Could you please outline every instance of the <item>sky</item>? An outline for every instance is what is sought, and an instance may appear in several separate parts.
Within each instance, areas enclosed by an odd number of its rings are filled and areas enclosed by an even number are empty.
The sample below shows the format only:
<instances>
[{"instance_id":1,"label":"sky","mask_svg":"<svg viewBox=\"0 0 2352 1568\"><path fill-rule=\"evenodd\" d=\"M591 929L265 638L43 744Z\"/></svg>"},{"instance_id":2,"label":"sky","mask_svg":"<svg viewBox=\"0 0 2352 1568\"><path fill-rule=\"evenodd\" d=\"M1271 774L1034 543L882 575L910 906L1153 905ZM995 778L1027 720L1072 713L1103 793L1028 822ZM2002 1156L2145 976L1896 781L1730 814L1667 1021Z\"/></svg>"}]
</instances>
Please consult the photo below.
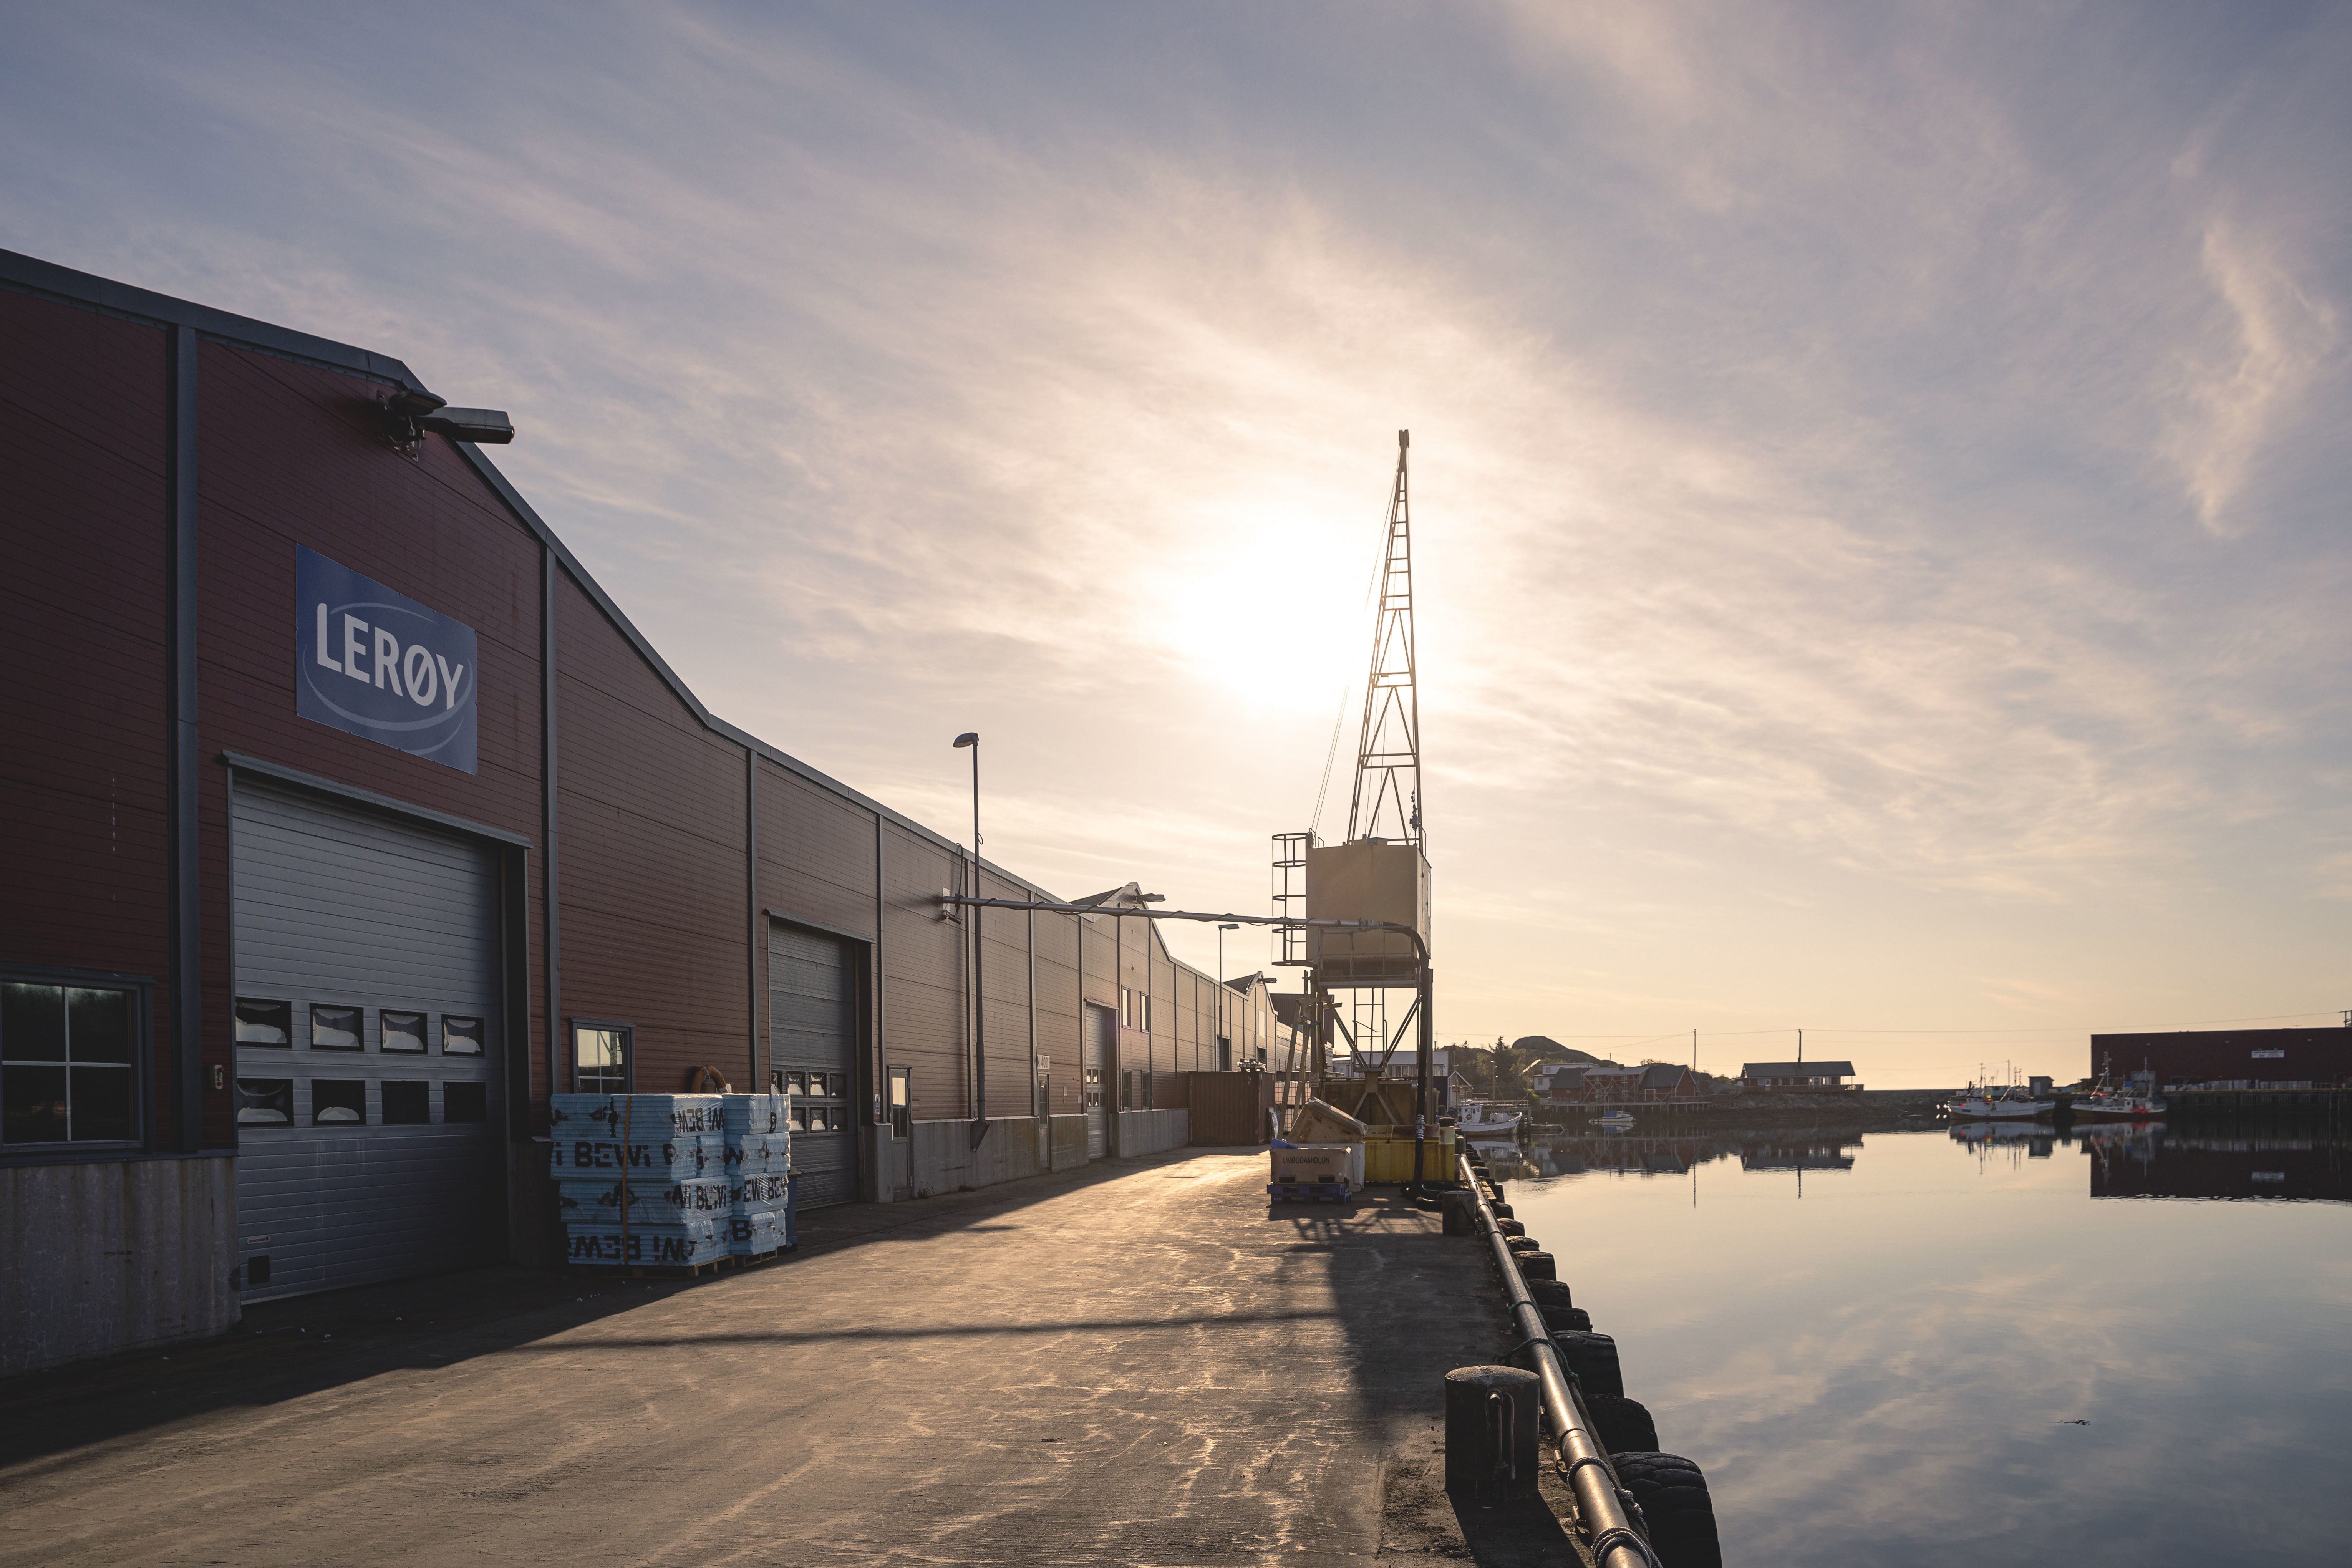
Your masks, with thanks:
<instances>
[{"instance_id":1,"label":"sky","mask_svg":"<svg viewBox=\"0 0 2352 1568\"><path fill-rule=\"evenodd\" d=\"M2352 743L2347 743L2352 426L2352 5L2282 4L1411 5L125 5L0 7L0 246L399 356L452 403L509 409L520 436L494 458L714 712L959 838L970 780L953 734L979 730L988 856L1069 897L1138 879L1177 909L1266 910L1270 834L1342 836L1396 431L1411 429L1415 599L1440 1039L1546 1035L1621 1058L1758 1059L1848 1057L1874 1087L1953 1085L1987 1068L2080 1075L2091 1030L2339 1022L2352 1001ZM1228 973L1265 963L1265 936L1228 938ZM1212 932L1175 926L1170 945L1213 967Z\"/></svg>"}]
</instances>

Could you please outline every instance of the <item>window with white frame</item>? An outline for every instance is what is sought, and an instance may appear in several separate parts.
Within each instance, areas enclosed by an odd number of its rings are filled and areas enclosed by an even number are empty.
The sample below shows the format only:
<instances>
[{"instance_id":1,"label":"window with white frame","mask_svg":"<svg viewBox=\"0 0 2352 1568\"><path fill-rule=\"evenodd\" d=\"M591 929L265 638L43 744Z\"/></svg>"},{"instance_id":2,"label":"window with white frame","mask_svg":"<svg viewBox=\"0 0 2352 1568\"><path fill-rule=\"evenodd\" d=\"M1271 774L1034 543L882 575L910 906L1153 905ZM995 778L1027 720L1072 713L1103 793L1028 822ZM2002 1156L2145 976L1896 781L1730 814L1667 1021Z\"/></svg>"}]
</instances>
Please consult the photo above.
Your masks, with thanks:
<instances>
[{"instance_id":1,"label":"window with white frame","mask_svg":"<svg viewBox=\"0 0 2352 1568\"><path fill-rule=\"evenodd\" d=\"M572 1024L574 1091L582 1093L626 1093L631 1088L633 1026L624 1024L576 1021Z\"/></svg>"},{"instance_id":2,"label":"window with white frame","mask_svg":"<svg viewBox=\"0 0 2352 1568\"><path fill-rule=\"evenodd\" d=\"M140 993L127 987L10 981L0 984L0 1144L12 1149L29 1146L134 1142L140 1137L138 1047L142 1034Z\"/></svg>"}]
</instances>

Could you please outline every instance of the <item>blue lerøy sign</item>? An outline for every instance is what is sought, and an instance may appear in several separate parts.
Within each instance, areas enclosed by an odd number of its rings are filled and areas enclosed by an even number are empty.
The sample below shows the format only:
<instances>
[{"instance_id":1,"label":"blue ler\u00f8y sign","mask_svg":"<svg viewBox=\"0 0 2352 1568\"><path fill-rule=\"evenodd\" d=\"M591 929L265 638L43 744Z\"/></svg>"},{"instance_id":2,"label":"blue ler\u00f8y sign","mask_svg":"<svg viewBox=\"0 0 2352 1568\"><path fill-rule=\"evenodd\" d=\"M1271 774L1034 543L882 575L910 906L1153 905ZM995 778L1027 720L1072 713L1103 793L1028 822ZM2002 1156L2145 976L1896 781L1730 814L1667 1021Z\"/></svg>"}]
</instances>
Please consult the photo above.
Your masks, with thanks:
<instances>
[{"instance_id":1,"label":"blue ler\u00f8y sign","mask_svg":"<svg viewBox=\"0 0 2352 1568\"><path fill-rule=\"evenodd\" d=\"M471 773L477 772L477 639L473 629L298 545L298 714Z\"/></svg>"}]
</instances>

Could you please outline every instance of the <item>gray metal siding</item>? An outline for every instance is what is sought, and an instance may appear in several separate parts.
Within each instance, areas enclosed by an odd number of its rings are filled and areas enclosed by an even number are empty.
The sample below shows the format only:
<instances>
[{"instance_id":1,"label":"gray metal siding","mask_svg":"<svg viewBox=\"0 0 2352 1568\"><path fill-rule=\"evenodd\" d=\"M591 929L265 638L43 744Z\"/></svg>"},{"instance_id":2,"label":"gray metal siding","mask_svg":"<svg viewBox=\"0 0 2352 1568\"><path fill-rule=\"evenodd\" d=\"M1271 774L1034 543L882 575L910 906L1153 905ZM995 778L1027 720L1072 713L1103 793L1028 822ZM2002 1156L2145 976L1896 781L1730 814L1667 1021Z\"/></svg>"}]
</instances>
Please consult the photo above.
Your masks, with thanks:
<instances>
[{"instance_id":1,"label":"gray metal siding","mask_svg":"<svg viewBox=\"0 0 2352 1568\"><path fill-rule=\"evenodd\" d=\"M798 1176L795 1203L803 1209L854 1201L858 1197L856 1143L861 1100L856 1070L857 1014L857 957L845 940L783 923L772 923L770 948L771 1070L790 1088L793 1075L821 1075L828 1087L825 1095L795 1093L792 1165ZM807 1125L813 1115L836 1124L827 1129Z\"/></svg>"},{"instance_id":2,"label":"gray metal siding","mask_svg":"<svg viewBox=\"0 0 2352 1568\"><path fill-rule=\"evenodd\" d=\"M245 1291L247 1300L297 1294L495 1259L503 1237L499 981L494 853L472 840L255 783L241 776L235 795L234 909L237 995L292 1003L292 1047L237 1046L237 1078L293 1079L291 1125L240 1124L237 1170L239 1257L270 1258L270 1280ZM315 1003L363 1008L362 1050L312 1049L309 1007ZM366 1123L313 1127L314 1083L338 1080L365 1083ZM383 1086L387 1081L427 1082L430 1122L384 1126ZM425 1013L428 1049L423 1054L383 1052L383 1009ZM452 1058L442 1053L441 1019L453 1015L482 1020L483 1055ZM477 1123L446 1121L447 1084L481 1084L486 1119Z\"/></svg>"}]
</instances>

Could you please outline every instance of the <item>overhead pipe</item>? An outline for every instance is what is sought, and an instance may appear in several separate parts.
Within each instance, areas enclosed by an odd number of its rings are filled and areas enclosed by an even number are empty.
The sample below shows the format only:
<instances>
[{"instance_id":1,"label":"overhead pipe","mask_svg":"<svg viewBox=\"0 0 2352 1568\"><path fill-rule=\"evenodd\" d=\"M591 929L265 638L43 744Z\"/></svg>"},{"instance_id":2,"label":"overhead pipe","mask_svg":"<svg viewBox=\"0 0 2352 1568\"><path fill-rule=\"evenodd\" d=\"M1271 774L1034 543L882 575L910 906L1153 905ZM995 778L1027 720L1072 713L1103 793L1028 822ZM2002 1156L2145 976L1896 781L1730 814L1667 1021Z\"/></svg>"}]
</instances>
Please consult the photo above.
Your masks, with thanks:
<instances>
[{"instance_id":1,"label":"overhead pipe","mask_svg":"<svg viewBox=\"0 0 2352 1568\"><path fill-rule=\"evenodd\" d=\"M1604 1447L1593 1432L1587 1415L1486 1197L1465 1153L1457 1156L1457 1173L1475 1201L1477 1225L1497 1266L1517 1338L1531 1351L1544 1409L1552 1426L1561 1462L1599 1568L1662 1568L1643 1532L1635 1526L1630 1507Z\"/></svg>"}]
</instances>

